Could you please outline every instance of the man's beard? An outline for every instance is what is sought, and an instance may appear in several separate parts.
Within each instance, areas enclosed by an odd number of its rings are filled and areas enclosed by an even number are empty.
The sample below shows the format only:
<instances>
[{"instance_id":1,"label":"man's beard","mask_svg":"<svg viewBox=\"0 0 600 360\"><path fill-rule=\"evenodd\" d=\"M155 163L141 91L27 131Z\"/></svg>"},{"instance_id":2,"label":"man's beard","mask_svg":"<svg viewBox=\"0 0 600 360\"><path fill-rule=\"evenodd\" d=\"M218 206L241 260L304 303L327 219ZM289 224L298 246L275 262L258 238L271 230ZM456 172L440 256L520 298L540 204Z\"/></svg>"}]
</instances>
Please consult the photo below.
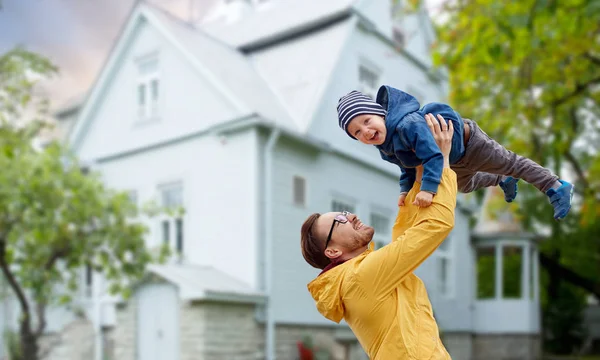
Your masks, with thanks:
<instances>
[{"instance_id":1,"label":"man's beard","mask_svg":"<svg viewBox=\"0 0 600 360\"><path fill-rule=\"evenodd\" d=\"M365 227L361 232L357 233L352 242L352 246L351 251L356 250L360 248L365 247L371 242L374 235L374 230L373 228L369 226L365 226Z\"/></svg>"}]
</instances>

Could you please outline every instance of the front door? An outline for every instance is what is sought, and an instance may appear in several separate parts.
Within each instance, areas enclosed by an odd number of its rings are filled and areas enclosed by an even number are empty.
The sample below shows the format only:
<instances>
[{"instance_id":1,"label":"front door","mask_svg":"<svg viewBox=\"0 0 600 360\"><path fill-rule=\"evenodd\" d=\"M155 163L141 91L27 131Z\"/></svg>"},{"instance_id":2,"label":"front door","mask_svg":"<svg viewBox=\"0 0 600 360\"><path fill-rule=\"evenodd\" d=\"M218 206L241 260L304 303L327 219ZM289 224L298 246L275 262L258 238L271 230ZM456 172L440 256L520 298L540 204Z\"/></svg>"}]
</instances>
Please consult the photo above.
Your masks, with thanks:
<instances>
[{"instance_id":1,"label":"front door","mask_svg":"<svg viewBox=\"0 0 600 360\"><path fill-rule=\"evenodd\" d=\"M179 312L177 288L173 285L164 283L165 284L147 284L140 287L137 292L137 348L138 360L179 360L178 331L178 320Z\"/></svg>"}]
</instances>

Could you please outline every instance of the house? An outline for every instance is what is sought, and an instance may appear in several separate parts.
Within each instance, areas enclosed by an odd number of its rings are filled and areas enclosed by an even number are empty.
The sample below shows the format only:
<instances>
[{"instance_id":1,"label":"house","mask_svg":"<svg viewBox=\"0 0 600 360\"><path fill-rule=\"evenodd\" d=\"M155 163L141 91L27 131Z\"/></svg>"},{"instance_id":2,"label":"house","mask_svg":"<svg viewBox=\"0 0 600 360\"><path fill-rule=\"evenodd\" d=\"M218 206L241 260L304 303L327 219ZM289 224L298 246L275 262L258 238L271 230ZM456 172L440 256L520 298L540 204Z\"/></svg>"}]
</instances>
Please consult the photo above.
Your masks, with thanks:
<instances>
[{"instance_id":1,"label":"house","mask_svg":"<svg viewBox=\"0 0 600 360\"><path fill-rule=\"evenodd\" d=\"M79 157L100 173L109 186L129 191L134 201L158 200L163 206L183 206L187 211L181 216L148 220L150 249L167 242L178 254L170 263L149 267L147 277L135 287L134 297L127 302L106 295L100 275L85 277L89 287L86 311L96 338L95 359L108 355L115 359L297 359L297 344L308 337L321 349L330 351L331 359L361 359L365 357L347 325L331 323L318 313L305 286L319 273L305 263L298 248L301 222L311 213L344 210L354 212L375 228L378 247L390 242L390 229L397 210L399 169L380 160L377 150L349 139L337 126L336 103L341 95L355 88L373 95L382 82L407 90L423 102L444 101L448 86L444 73L432 68L429 49L435 35L425 11L400 16L390 1L344 0L234 1L219 2L202 23L188 23L145 3L136 5L97 79L82 101L73 103L57 113L63 134ZM515 232L508 241L501 232L482 232L476 240L471 237L467 199L460 198L455 228L447 240L416 272L425 282L447 347L454 359L491 359L495 356L527 359L539 344L539 300L535 293L536 258L525 256L521 298L505 300L502 291L502 256L505 242L527 250L536 248L528 237ZM479 300L476 265L480 249L495 261L492 295ZM506 309L519 311L525 322L514 324L497 317Z\"/></svg>"}]
</instances>

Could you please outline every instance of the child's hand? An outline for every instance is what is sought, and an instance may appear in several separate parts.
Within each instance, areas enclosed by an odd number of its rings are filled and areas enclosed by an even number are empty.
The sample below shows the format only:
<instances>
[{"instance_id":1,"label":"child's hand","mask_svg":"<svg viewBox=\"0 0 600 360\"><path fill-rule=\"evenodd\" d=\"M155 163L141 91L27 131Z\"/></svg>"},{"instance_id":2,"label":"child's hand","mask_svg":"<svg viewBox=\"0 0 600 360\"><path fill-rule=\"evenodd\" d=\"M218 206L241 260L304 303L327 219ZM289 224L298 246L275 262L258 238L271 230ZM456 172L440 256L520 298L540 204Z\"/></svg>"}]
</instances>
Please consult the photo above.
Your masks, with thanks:
<instances>
[{"instance_id":1,"label":"child's hand","mask_svg":"<svg viewBox=\"0 0 600 360\"><path fill-rule=\"evenodd\" d=\"M399 206L404 206L405 204L405 198L407 197L407 193L401 193L398 200L398 206L401 207Z\"/></svg>"},{"instance_id":2,"label":"child's hand","mask_svg":"<svg viewBox=\"0 0 600 360\"><path fill-rule=\"evenodd\" d=\"M429 192L424 191L420 191L417 195L413 204L418 206L421 207L427 207L431 205L433 198L433 194Z\"/></svg>"}]
</instances>

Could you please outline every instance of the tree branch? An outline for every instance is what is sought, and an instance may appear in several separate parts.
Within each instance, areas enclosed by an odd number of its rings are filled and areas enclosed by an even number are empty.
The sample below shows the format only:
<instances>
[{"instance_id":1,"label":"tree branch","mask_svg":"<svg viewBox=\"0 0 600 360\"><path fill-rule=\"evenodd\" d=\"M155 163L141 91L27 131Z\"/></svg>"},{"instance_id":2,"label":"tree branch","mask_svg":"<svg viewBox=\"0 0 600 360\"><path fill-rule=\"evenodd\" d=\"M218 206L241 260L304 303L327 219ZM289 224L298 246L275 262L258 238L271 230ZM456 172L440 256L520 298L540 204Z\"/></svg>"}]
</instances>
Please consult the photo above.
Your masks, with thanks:
<instances>
[{"instance_id":1,"label":"tree branch","mask_svg":"<svg viewBox=\"0 0 600 360\"><path fill-rule=\"evenodd\" d=\"M586 176L584 171L576 158L571 152L572 151L568 150L564 153L564 155L566 159L570 164L573 168L583 185L585 189L589 188L589 183Z\"/></svg>"},{"instance_id":2,"label":"tree branch","mask_svg":"<svg viewBox=\"0 0 600 360\"><path fill-rule=\"evenodd\" d=\"M540 261L541 265L549 271L553 271L560 274L561 278L566 281L591 293L598 299L600 300L600 282L589 279L584 277L565 267L550 257L540 252Z\"/></svg>"},{"instance_id":3,"label":"tree branch","mask_svg":"<svg viewBox=\"0 0 600 360\"><path fill-rule=\"evenodd\" d=\"M41 336L47 324L45 316L46 304L45 302L38 299L36 303L36 311L38 319L38 326L35 333L36 336ZM64 247L66 248L55 250L49 258L44 267L45 271L49 271L55 264L58 259L66 255L68 251L68 247Z\"/></svg>"},{"instance_id":4,"label":"tree branch","mask_svg":"<svg viewBox=\"0 0 600 360\"><path fill-rule=\"evenodd\" d=\"M588 81L577 85L575 89L572 93L561 98L559 98L555 100L551 103L552 106L557 107L586 90L590 86L595 84L600 83L600 76L595 78Z\"/></svg>"},{"instance_id":5,"label":"tree branch","mask_svg":"<svg viewBox=\"0 0 600 360\"><path fill-rule=\"evenodd\" d=\"M600 65L600 58L597 57L588 52L584 56L590 60L592 62L597 65Z\"/></svg>"},{"instance_id":6,"label":"tree branch","mask_svg":"<svg viewBox=\"0 0 600 360\"><path fill-rule=\"evenodd\" d=\"M0 243L0 267L3 273L17 297L22 309L24 318L23 322L26 322L27 327L30 328L30 321L31 321L29 304L23 290L16 280L14 275L10 269L6 261L6 240L1 238Z\"/></svg>"}]
</instances>

